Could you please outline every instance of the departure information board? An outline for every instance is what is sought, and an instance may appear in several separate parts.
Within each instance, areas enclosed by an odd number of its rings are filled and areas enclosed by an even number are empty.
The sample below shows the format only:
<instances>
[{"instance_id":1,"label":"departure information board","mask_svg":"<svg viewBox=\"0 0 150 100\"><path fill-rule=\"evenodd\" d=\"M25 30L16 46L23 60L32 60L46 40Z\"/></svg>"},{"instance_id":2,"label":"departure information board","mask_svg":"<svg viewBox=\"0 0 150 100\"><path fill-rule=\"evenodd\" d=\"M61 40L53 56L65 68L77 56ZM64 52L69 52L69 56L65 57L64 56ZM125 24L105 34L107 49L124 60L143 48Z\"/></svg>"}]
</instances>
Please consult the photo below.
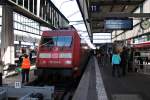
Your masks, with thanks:
<instances>
[{"instance_id":1,"label":"departure information board","mask_svg":"<svg viewBox=\"0 0 150 100\"><path fill-rule=\"evenodd\" d=\"M118 19L112 18L114 19L106 19L105 22L105 29L116 30L132 30L133 28L133 19L129 18L122 19Z\"/></svg>"}]
</instances>

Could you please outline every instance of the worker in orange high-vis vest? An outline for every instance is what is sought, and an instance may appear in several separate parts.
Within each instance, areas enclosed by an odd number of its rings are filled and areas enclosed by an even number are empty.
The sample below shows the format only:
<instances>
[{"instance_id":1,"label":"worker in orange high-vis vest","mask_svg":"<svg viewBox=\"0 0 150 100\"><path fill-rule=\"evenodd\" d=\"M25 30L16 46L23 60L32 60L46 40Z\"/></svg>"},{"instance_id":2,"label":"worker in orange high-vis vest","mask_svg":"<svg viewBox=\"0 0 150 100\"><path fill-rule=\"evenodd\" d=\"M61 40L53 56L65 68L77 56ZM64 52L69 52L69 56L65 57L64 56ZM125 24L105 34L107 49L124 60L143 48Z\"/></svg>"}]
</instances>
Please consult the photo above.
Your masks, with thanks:
<instances>
[{"instance_id":1,"label":"worker in orange high-vis vest","mask_svg":"<svg viewBox=\"0 0 150 100\"><path fill-rule=\"evenodd\" d=\"M24 83L25 81L26 78L26 82L30 82L29 81L29 77L30 65L30 61L27 54L24 54L24 56L21 67L22 69L22 83Z\"/></svg>"}]
</instances>

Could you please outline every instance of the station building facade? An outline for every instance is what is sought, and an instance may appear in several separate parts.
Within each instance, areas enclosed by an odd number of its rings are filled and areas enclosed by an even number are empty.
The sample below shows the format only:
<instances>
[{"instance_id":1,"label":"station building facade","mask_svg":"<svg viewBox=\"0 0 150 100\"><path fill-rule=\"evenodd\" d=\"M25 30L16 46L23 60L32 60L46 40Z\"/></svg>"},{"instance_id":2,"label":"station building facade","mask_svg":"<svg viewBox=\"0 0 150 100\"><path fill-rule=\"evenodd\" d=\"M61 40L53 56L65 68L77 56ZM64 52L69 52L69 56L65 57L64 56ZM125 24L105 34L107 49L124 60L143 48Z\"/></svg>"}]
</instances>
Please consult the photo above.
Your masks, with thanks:
<instances>
[{"instance_id":1,"label":"station building facade","mask_svg":"<svg viewBox=\"0 0 150 100\"><path fill-rule=\"evenodd\" d=\"M14 64L15 62L22 53L29 53L31 49L35 50L38 45L41 36L43 31L56 29L57 28L66 26L70 23L69 22L65 17L54 5L50 0L1 0L0 3L0 46L1 54L0 52L1 62L2 60L4 64Z\"/></svg>"}]
</instances>

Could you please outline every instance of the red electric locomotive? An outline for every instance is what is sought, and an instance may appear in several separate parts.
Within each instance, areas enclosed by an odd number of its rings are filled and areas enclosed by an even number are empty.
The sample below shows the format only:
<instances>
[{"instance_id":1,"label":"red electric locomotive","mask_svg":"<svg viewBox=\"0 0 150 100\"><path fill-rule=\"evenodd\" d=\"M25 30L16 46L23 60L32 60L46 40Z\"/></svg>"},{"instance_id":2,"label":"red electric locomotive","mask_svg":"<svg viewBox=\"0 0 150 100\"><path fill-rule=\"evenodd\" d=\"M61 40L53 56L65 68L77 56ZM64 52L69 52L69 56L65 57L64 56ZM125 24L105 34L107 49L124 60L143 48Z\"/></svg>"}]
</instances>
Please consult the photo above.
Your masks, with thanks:
<instances>
[{"instance_id":1,"label":"red electric locomotive","mask_svg":"<svg viewBox=\"0 0 150 100\"><path fill-rule=\"evenodd\" d=\"M88 59L89 58L90 50L87 44L81 42L80 38L76 30L74 29L63 29L65 30L60 30L44 31L41 38L37 55L36 64L37 69L36 71L37 75L46 74L47 74L53 75L58 74L62 76L80 76L84 66Z\"/></svg>"}]
</instances>

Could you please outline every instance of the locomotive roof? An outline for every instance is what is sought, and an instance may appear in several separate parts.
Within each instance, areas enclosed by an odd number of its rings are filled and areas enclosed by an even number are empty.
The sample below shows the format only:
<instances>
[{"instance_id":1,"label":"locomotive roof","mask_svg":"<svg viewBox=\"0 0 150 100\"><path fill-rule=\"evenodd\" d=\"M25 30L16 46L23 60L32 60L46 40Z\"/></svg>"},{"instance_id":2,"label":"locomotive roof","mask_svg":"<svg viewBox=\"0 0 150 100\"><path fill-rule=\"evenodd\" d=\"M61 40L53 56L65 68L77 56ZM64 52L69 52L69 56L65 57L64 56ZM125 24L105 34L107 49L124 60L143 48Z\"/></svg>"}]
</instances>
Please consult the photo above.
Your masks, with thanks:
<instances>
[{"instance_id":1,"label":"locomotive roof","mask_svg":"<svg viewBox=\"0 0 150 100\"><path fill-rule=\"evenodd\" d=\"M79 36L76 30L53 30L51 31L43 31L42 36L52 36L57 34L66 35L78 35Z\"/></svg>"}]
</instances>

